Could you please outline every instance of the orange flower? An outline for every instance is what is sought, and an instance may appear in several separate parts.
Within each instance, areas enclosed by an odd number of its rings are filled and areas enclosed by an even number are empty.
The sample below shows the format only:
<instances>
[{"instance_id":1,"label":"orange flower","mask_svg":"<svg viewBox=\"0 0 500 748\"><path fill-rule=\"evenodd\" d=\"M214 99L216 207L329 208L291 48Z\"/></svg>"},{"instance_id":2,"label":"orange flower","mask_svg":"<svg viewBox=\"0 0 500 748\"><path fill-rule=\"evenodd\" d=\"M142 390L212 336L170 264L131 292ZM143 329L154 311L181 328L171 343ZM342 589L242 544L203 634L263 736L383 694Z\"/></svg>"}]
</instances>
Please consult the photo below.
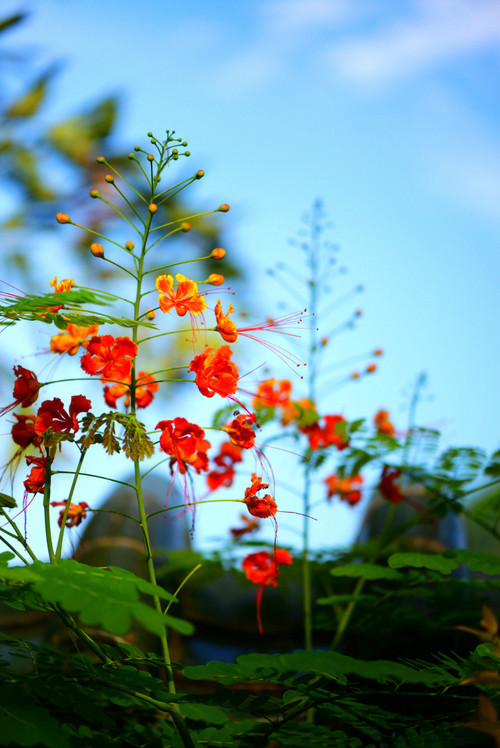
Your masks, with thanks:
<instances>
[{"instance_id":1,"label":"orange flower","mask_svg":"<svg viewBox=\"0 0 500 748\"><path fill-rule=\"evenodd\" d=\"M274 558L266 551L249 554L243 559L242 566L244 572L247 578L252 582L259 585L259 589L257 593L257 618L259 633L263 633L261 617L261 604L263 591L265 586L270 586L277 587L278 581L278 569L279 565L284 564L290 565L293 561L291 554L284 549L276 549Z\"/></svg>"},{"instance_id":2,"label":"orange flower","mask_svg":"<svg viewBox=\"0 0 500 748\"><path fill-rule=\"evenodd\" d=\"M253 447L255 443L255 433L250 424L254 424L256 420L256 415L254 414L247 415L241 414L229 423L228 426L223 429L228 434L231 441L234 445L241 447L245 449L249 449Z\"/></svg>"},{"instance_id":3,"label":"orange flower","mask_svg":"<svg viewBox=\"0 0 500 748\"><path fill-rule=\"evenodd\" d=\"M240 519L243 523L243 527L239 528L231 528L230 531L232 535L235 539L238 539L244 535L249 534L255 532L259 529L260 524L257 520L249 518L245 514L241 514Z\"/></svg>"},{"instance_id":4,"label":"orange flower","mask_svg":"<svg viewBox=\"0 0 500 748\"><path fill-rule=\"evenodd\" d=\"M374 418L374 424L379 434L384 434L391 437L395 435L395 429L393 425L389 419L389 415L388 411L380 409L375 415Z\"/></svg>"},{"instance_id":5,"label":"orange flower","mask_svg":"<svg viewBox=\"0 0 500 748\"><path fill-rule=\"evenodd\" d=\"M359 489L363 481L362 477L359 474L350 478L339 478L335 473L324 480L324 481L328 488L327 498L330 499L334 494L338 494L340 499L347 502L350 506L353 506L361 500L362 495Z\"/></svg>"},{"instance_id":6,"label":"orange flower","mask_svg":"<svg viewBox=\"0 0 500 748\"><path fill-rule=\"evenodd\" d=\"M258 491L267 489L269 485L262 482L262 478L253 473L251 476L252 483L250 487L245 490L245 497L243 500L250 514L259 518L274 517L277 511L277 505L273 498L268 494L261 498L256 495Z\"/></svg>"},{"instance_id":7,"label":"orange flower","mask_svg":"<svg viewBox=\"0 0 500 748\"><path fill-rule=\"evenodd\" d=\"M337 433L337 426L342 423L346 423L346 421L341 415L327 415L322 418L323 424L321 427L319 421L311 425L299 427L300 431L308 436L310 447L314 450L334 445L340 451L346 448L349 444L349 439L341 434Z\"/></svg>"},{"instance_id":8,"label":"orange flower","mask_svg":"<svg viewBox=\"0 0 500 748\"><path fill-rule=\"evenodd\" d=\"M224 340L228 342L235 342L238 338L238 332L235 323L229 319L229 314L234 313L235 310L231 302L229 305L228 311L224 314L220 300L218 300L214 308L217 324L216 329Z\"/></svg>"},{"instance_id":9,"label":"orange flower","mask_svg":"<svg viewBox=\"0 0 500 748\"><path fill-rule=\"evenodd\" d=\"M205 352L194 357L190 364L188 371L195 371L195 381L201 393L207 397L213 397L216 393L222 397L226 397L235 393L237 388L238 378L238 370L235 364L229 360L232 355L232 352L229 346L222 346L216 349L210 347L206 348Z\"/></svg>"},{"instance_id":10,"label":"orange flower","mask_svg":"<svg viewBox=\"0 0 500 748\"><path fill-rule=\"evenodd\" d=\"M87 352L81 357L81 368L90 375L100 374L102 381L116 380L118 382L124 382L130 375L132 367L132 360L138 354L138 347L129 337L125 336L115 338L110 335L93 337L87 346Z\"/></svg>"},{"instance_id":11,"label":"orange flower","mask_svg":"<svg viewBox=\"0 0 500 748\"><path fill-rule=\"evenodd\" d=\"M145 408L150 404L159 388L158 382L154 376L148 372L143 371L138 373L136 380L136 406L139 408ZM124 404L125 408L129 408L131 399L129 386L131 382L131 376L129 375L126 381L108 386L104 386L104 398L107 406L117 409L117 400L125 396Z\"/></svg>"},{"instance_id":12,"label":"orange flower","mask_svg":"<svg viewBox=\"0 0 500 748\"><path fill-rule=\"evenodd\" d=\"M185 459L186 464L190 465L198 475L203 471L207 473L209 465L209 459L207 455L207 452L211 445L207 440L203 439L199 443L197 452L193 455ZM171 473L172 471L172 464L171 466Z\"/></svg>"},{"instance_id":13,"label":"orange flower","mask_svg":"<svg viewBox=\"0 0 500 748\"><path fill-rule=\"evenodd\" d=\"M70 503L65 525L67 527L78 526L87 515L86 511L89 507L86 502L81 502L77 504ZM61 527L63 518L65 512L65 508L60 511L58 522L59 527ZM61 506L66 507L66 500L61 502L51 502L51 506Z\"/></svg>"},{"instance_id":14,"label":"orange flower","mask_svg":"<svg viewBox=\"0 0 500 748\"><path fill-rule=\"evenodd\" d=\"M40 437L36 433L34 424L36 419L35 415L19 415L15 413L12 415L17 419L17 423L12 426L11 433L14 443L21 447L21 451L32 445L39 448L41 441Z\"/></svg>"},{"instance_id":15,"label":"orange flower","mask_svg":"<svg viewBox=\"0 0 500 748\"><path fill-rule=\"evenodd\" d=\"M185 276L177 273L176 278L178 285L175 294L173 290L174 281L171 275L162 275L157 278L156 283L156 287L160 294L158 298L159 304L162 311L170 313L174 307L178 315L183 317L188 312L194 315L202 313L206 308L206 301L204 297L198 294L198 288L197 283L189 279Z\"/></svg>"},{"instance_id":16,"label":"orange flower","mask_svg":"<svg viewBox=\"0 0 500 748\"><path fill-rule=\"evenodd\" d=\"M74 279L64 279L59 283L56 275L53 280L49 284L54 288L54 292L57 293L66 292L70 290L74 284Z\"/></svg>"},{"instance_id":17,"label":"orange flower","mask_svg":"<svg viewBox=\"0 0 500 748\"><path fill-rule=\"evenodd\" d=\"M187 470L186 464L192 459L196 459L199 450L203 451L205 444L204 438L205 434L204 430L196 424L189 423L186 419L178 417L172 420L165 420L158 423L155 428L163 430L160 439L160 449L174 458L178 462L180 474L185 474Z\"/></svg>"},{"instance_id":18,"label":"orange flower","mask_svg":"<svg viewBox=\"0 0 500 748\"><path fill-rule=\"evenodd\" d=\"M14 401L0 410L0 416L19 405L24 408L27 408L37 400L40 387L42 386L39 382L35 373L17 364L13 369L16 379L13 390Z\"/></svg>"},{"instance_id":19,"label":"orange flower","mask_svg":"<svg viewBox=\"0 0 500 748\"><path fill-rule=\"evenodd\" d=\"M290 404L291 383L287 380L278 381L275 379L270 379L264 381L259 384L256 395L253 401L253 408L264 407L278 407L287 408Z\"/></svg>"},{"instance_id":20,"label":"orange flower","mask_svg":"<svg viewBox=\"0 0 500 748\"><path fill-rule=\"evenodd\" d=\"M81 344L86 349L89 342L86 338L91 338L97 335L99 329L97 325L91 325L87 327L80 327L72 323L68 323L66 330L52 337L50 347L52 352L61 354L66 352L73 357L78 351Z\"/></svg>"}]
</instances>

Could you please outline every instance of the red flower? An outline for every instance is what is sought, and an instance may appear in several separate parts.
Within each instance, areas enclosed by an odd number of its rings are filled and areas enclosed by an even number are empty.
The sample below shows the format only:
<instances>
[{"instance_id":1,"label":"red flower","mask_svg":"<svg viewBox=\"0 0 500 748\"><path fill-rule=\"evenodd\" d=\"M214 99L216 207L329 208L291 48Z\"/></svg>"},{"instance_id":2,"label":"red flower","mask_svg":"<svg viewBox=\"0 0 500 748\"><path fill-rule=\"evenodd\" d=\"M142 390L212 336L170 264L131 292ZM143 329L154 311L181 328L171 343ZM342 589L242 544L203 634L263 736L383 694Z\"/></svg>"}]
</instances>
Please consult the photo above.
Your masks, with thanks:
<instances>
[{"instance_id":1,"label":"red flower","mask_svg":"<svg viewBox=\"0 0 500 748\"><path fill-rule=\"evenodd\" d=\"M238 370L235 364L229 360L232 355L232 352L229 346L222 346L214 350L211 346L205 350L205 352L194 357L188 370L195 372L195 381L201 393L207 397L213 397L216 393L222 397L226 397L235 393L237 388L238 378Z\"/></svg>"},{"instance_id":2,"label":"red flower","mask_svg":"<svg viewBox=\"0 0 500 748\"><path fill-rule=\"evenodd\" d=\"M223 429L228 435L232 443L233 444L244 449L249 449L253 447L255 442L255 433L250 424L254 424L256 420L256 414L252 414L248 415L242 414L229 423L228 426Z\"/></svg>"},{"instance_id":3,"label":"red flower","mask_svg":"<svg viewBox=\"0 0 500 748\"><path fill-rule=\"evenodd\" d=\"M25 488L28 493L32 493L43 492L45 487L45 480L47 459L43 457L33 457L27 456L26 459L27 465L33 464L31 471L24 483Z\"/></svg>"},{"instance_id":4,"label":"red flower","mask_svg":"<svg viewBox=\"0 0 500 748\"><path fill-rule=\"evenodd\" d=\"M19 405L24 408L28 407L36 401L38 397L39 390L41 386L35 374L31 371L19 365L12 368L17 378L14 384L13 392L14 402L0 410L1 415Z\"/></svg>"},{"instance_id":5,"label":"red flower","mask_svg":"<svg viewBox=\"0 0 500 748\"><path fill-rule=\"evenodd\" d=\"M211 445L207 440L204 439L199 442L198 450L195 455L185 459L186 464L187 464L194 468L197 474L208 471L209 463L207 452Z\"/></svg>"},{"instance_id":6,"label":"red flower","mask_svg":"<svg viewBox=\"0 0 500 748\"><path fill-rule=\"evenodd\" d=\"M327 447L333 445L340 451L346 448L349 444L348 438L337 433L337 426L341 423L346 423L346 421L341 415L327 415L322 418L323 424L321 427L319 421L313 424L300 427L300 431L308 436L310 447L314 450Z\"/></svg>"},{"instance_id":7,"label":"red flower","mask_svg":"<svg viewBox=\"0 0 500 748\"><path fill-rule=\"evenodd\" d=\"M380 482L378 487L381 494L391 503L398 504L402 502L404 498L399 486L395 482L401 475L401 471L393 466L385 465L383 469Z\"/></svg>"},{"instance_id":8,"label":"red flower","mask_svg":"<svg viewBox=\"0 0 500 748\"><path fill-rule=\"evenodd\" d=\"M24 450L31 445L38 447L41 442L40 436L35 432L35 423L36 417L32 415L18 415L14 413L13 415L17 419L17 423L14 424L11 430L12 440Z\"/></svg>"},{"instance_id":9,"label":"red flower","mask_svg":"<svg viewBox=\"0 0 500 748\"><path fill-rule=\"evenodd\" d=\"M290 553L283 549L276 549L274 558L266 551L249 554L243 559L242 566L244 572L247 578L254 583L259 585L259 589L257 593L257 617L259 633L263 633L261 617L261 603L264 586L271 586L276 587L278 582L278 566L282 564L291 564L293 559Z\"/></svg>"},{"instance_id":10,"label":"red flower","mask_svg":"<svg viewBox=\"0 0 500 748\"><path fill-rule=\"evenodd\" d=\"M258 477L254 472L251 476L252 483L250 487L245 490L245 496L244 501L250 514L260 518L274 517L277 511L277 505L273 498L268 494L261 498L256 495L258 491L267 489L269 485L262 482L262 478Z\"/></svg>"},{"instance_id":11,"label":"red flower","mask_svg":"<svg viewBox=\"0 0 500 748\"><path fill-rule=\"evenodd\" d=\"M259 529L260 524L257 520L249 518L244 514L240 514L240 520L242 521L244 526L240 528L231 528L230 531L232 535L235 539L238 539L244 535L255 532Z\"/></svg>"},{"instance_id":12,"label":"red flower","mask_svg":"<svg viewBox=\"0 0 500 748\"><path fill-rule=\"evenodd\" d=\"M253 401L253 408L264 407L270 408L278 406L284 408L289 407L290 401L291 383L287 380L278 381L274 379L270 379L260 383L257 390L257 393Z\"/></svg>"},{"instance_id":13,"label":"red flower","mask_svg":"<svg viewBox=\"0 0 500 748\"><path fill-rule=\"evenodd\" d=\"M72 431L76 433L79 429L79 425L77 419L77 415L83 412L88 412L91 406L90 400L82 395L74 395L71 399L69 413L65 411L62 401L58 398L51 400L44 401L41 405L37 413L35 424L35 430L37 434L41 436L46 430L50 428L55 432L61 432L68 433Z\"/></svg>"},{"instance_id":14,"label":"red flower","mask_svg":"<svg viewBox=\"0 0 500 748\"><path fill-rule=\"evenodd\" d=\"M358 475L348 478L340 478L334 474L325 479L325 482L328 488L327 498L330 499L334 494L338 494L340 499L346 501L351 506L353 506L361 500L362 494L359 488L363 482L362 476Z\"/></svg>"},{"instance_id":15,"label":"red flower","mask_svg":"<svg viewBox=\"0 0 500 748\"><path fill-rule=\"evenodd\" d=\"M136 376L136 406L139 408L145 408L151 403L159 387L157 380L151 373L142 371ZM124 405L127 409L130 404L130 390L129 385L131 381L131 376L129 376L126 382L118 383L104 387L104 397L105 401L108 406L116 409L117 405L117 400L125 396Z\"/></svg>"},{"instance_id":16,"label":"red flower","mask_svg":"<svg viewBox=\"0 0 500 748\"><path fill-rule=\"evenodd\" d=\"M180 472L185 475L187 469L186 464L192 459L196 459L199 451L203 452L205 431L196 424L189 423L185 418L178 417L172 420L165 420L158 423L155 428L163 430L160 439L160 449L173 457L177 460Z\"/></svg>"},{"instance_id":17,"label":"red flower","mask_svg":"<svg viewBox=\"0 0 500 748\"><path fill-rule=\"evenodd\" d=\"M207 485L212 492L222 486L230 487L232 485L235 473L234 468L234 463L242 461L242 449L230 442L224 442L219 449L219 454L214 458L213 462L223 470L213 470L208 473L207 478Z\"/></svg>"},{"instance_id":18,"label":"red flower","mask_svg":"<svg viewBox=\"0 0 500 748\"><path fill-rule=\"evenodd\" d=\"M111 334L92 338L88 345L86 353L81 358L81 368L90 375L100 374L102 381L110 380L124 383L130 375L132 367L132 359L136 357L138 352L138 346L127 336L114 338Z\"/></svg>"},{"instance_id":19,"label":"red flower","mask_svg":"<svg viewBox=\"0 0 500 748\"><path fill-rule=\"evenodd\" d=\"M87 515L86 511L89 507L86 502L81 502L77 504L70 503L65 525L67 527L78 526ZM60 511L58 522L59 527L61 527L63 518L65 512L65 508ZM61 506L66 507L67 501L63 501L61 502L51 502L51 506Z\"/></svg>"},{"instance_id":20,"label":"red flower","mask_svg":"<svg viewBox=\"0 0 500 748\"><path fill-rule=\"evenodd\" d=\"M49 285L53 287L55 293L67 292L71 289L74 284L74 279L63 279L58 285L58 279L56 275Z\"/></svg>"},{"instance_id":21,"label":"red flower","mask_svg":"<svg viewBox=\"0 0 500 748\"><path fill-rule=\"evenodd\" d=\"M391 437L395 435L395 429L393 425L389 419L389 415L388 411L380 409L375 415L374 418L374 424L379 434L384 434Z\"/></svg>"}]
</instances>

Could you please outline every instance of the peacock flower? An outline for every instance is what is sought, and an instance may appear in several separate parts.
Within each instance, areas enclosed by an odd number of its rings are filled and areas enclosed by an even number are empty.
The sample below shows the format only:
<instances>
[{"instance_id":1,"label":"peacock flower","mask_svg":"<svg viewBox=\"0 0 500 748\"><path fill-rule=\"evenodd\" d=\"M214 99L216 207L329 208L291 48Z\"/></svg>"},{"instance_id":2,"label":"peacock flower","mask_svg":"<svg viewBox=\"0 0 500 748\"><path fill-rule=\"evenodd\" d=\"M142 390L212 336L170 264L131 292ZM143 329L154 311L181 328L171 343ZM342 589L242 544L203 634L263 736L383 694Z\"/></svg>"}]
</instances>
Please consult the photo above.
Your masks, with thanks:
<instances>
[{"instance_id":1,"label":"peacock flower","mask_svg":"<svg viewBox=\"0 0 500 748\"><path fill-rule=\"evenodd\" d=\"M210 491L216 490L222 486L229 487L232 485L235 473L234 464L242 461L242 449L231 442L225 442L220 446L218 455L212 461L221 469L215 469L210 471L207 476L207 484Z\"/></svg>"},{"instance_id":2,"label":"peacock flower","mask_svg":"<svg viewBox=\"0 0 500 748\"><path fill-rule=\"evenodd\" d=\"M228 426L223 429L228 435L232 444L233 444L244 449L251 449L255 443L255 433L251 425L256 422L256 415L252 414L248 415L240 414L228 424Z\"/></svg>"},{"instance_id":3,"label":"peacock flower","mask_svg":"<svg viewBox=\"0 0 500 748\"><path fill-rule=\"evenodd\" d=\"M195 356L191 362L188 371L195 372L195 381L201 393L207 397L212 397L216 394L222 397L226 397L234 394L237 390L238 378L238 370L235 364L229 360L232 355L232 352L229 346L222 346L216 349L209 347L201 354Z\"/></svg>"},{"instance_id":4,"label":"peacock flower","mask_svg":"<svg viewBox=\"0 0 500 748\"><path fill-rule=\"evenodd\" d=\"M15 413L13 415L18 421L12 425L11 433L14 443L21 447L21 451L32 445L39 448L41 441L41 439L35 430L35 423L36 417L33 415L19 415Z\"/></svg>"},{"instance_id":5,"label":"peacock flower","mask_svg":"<svg viewBox=\"0 0 500 748\"><path fill-rule=\"evenodd\" d=\"M308 436L310 448L314 450L321 448L326 448L330 446L334 446L340 451L346 448L349 444L349 439L344 435L338 433L338 425L347 422L341 415L328 415L321 418L322 426L319 421L312 424L299 427L300 431Z\"/></svg>"},{"instance_id":6,"label":"peacock flower","mask_svg":"<svg viewBox=\"0 0 500 748\"><path fill-rule=\"evenodd\" d=\"M217 323L216 330L226 342L236 342L238 338L238 332L235 323L229 319L229 314L234 313L235 309L231 302L229 305L228 311L224 314L220 300L218 300L214 309Z\"/></svg>"},{"instance_id":7,"label":"peacock flower","mask_svg":"<svg viewBox=\"0 0 500 748\"><path fill-rule=\"evenodd\" d=\"M14 401L0 410L0 416L11 410L19 405L24 408L27 408L37 400L40 387L42 386L39 382L36 375L31 371L19 365L12 368L16 376L16 380L14 384L13 393Z\"/></svg>"},{"instance_id":8,"label":"peacock flower","mask_svg":"<svg viewBox=\"0 0 500 748\"><path fill-rule=\"evenodd\" d=\"M395 429L392 423L389 419L389 412L385 410L380 409L374 416L374 424L379 434L386 435L392 437L395 433Z\"/></svg>"},{"instance_id":9,"label":"peacock flower","mask_svg":"<svg viewBox=\"0 0 500 748\"><path fill-rule=\"evenodd\" d=\"M197 283L189 279L185 276L181 274L176 274L176 280L178 284L174 293L174 278L170 275L162 275L157 278L156 283L156 288L160 294L158 298L160 309L164 312L170 313L174 308L179 316L184 316L188 312L193 315L197 315L203 312L206 308L206 299L198 293L198 288Z\"/></svg>"},{"instance_id":10,"label":"peacock flower","mask_svg":"<svg viewBox=\"0 0 500 748\"><path fill-rule=\"evenodd\" d=\"M33 457L27 456L26 461L27 465L33 465L29 474L24 482L24 485L27 493L40 493L44 491L45 485L47 459L44 457Z\"/></svg>"},{"instance_id":11,"label":"peacock flower","mask_svg":"<svg viewBox=\"0 0 500 748\"><path fill-rule=\"evenodd\" d=\"M129 337L125 336L115 338L110 335L92 337L87 346L87 351L81 358L81 368L90 375L101 374L101 381L110 381L125 382L130 375L132 367L132 359L136 357L138 352L138 347Z\"/></svg>"},{"instance_id":12,"label":"peacock flower","mask_svg":"<svg viewBox=\"0 0 500 748\"><path fill-rule=\"evenodd\" d=\"M163 430L160 437L160 449L167 454L171 455L178 463L180 474L185 474L187 470L187 464L199 457L198 452L202 452L206 443L204 438L205 434L204 430L197 425L189 422L184 418L178 417L172 420L164 420L159 422L155 428Z\"/></svg>"},{"instance_id":13,"label":"peacock flower","mask_svg":"<svg viewBox=\"0 0 500 748\"><path fill-rule=\"evenodd\" d=\"M71 356L76 355L80 346L87 348L90 341L86 339L96 337L99 329L98 325L93 325L80 327L72 323L68 323L66 330L52 337L50 345L51 352L60 354L67 353Z\"/></svg>"},{"instance_id":14,"label":"peacock flower","mask_svg":"<svg viewBox=\"0 0 500 748\"><path fill-rule=\"evenodd\" d=\"M67 528L78 526L87 516L86 510L90 508L86 502L81 502L77 504L70 503L65 524ZM67 502L63 501L61 502L51 502L51 506L62 506L65 508L60 511L58 522L59 527L61 528Z\"/></svg>"},{"instance_id":15,"label":"peacock flower","mask_svg":"<svg viewBox=\"0 0 500 748\"><path fill-rule=\"evenodd\" d=\"M273 498L267 493L263 498L256 495L259 491L269 488L269 484L263 483L262 478L253 473L251 474L252 485L245 490L245 497L243 500L250 514L261 519L270 517L274 517L277 511L277 505Z\"/></svg>"},{"instance_id":16,"label":"peacock flower","mask_svg":"<svg viewBox=\"0 0 500 748\"><path fill-rule=\"evenodd\" d=\"M354 506L361 500L362 494L360 488L363 482L361 475L356 475L350 478L341 478L335 474L327 477L324 481L328 488L327 499L330 499L333 495L337 494L342 501L346 501L350 506Z\"/></svg>"},{"instance_id":17,"label":"peacock flower","mask_svg":"<svg viewBox=\"0 0 500 748\"><path fill-rule=\"evenodd\" d=\"M253 401L253 408L266 407L268 408L275 407L287 408L290 404L291 383L287 380L277 380L273 378L262 382L259 384L256 395Z\"/></svg>"},{"instance_id":18,"label":"peacock flower","mask_svg":"<svg viewBox=\"0 0 500 748\"><path fill-rule=\"evenodd\" d=\"M55 293L67 292L71 289L74 284L74 279L64 279L59 283L56 275L53 280L49 283L53 288Z\"/></svg>"},{"instance_id":19,"label":"peacock flower","mask_svg":"<svg viewBox=\"0 0 500 748\"><path fill-rule=\"evenodd\" d=\"M231 528L230 531L234 539L238 540L238 539L247 534L253 533L259 530L260 524L258 520L248 517L244 514L240 514L240 521L243 522L243 527L235 528Z\"/></svg>"},{"instance_id":20,"label":"peacock flower","mask_svg":"<svg viewBox=\"0 0 500 748\"><path fill-rule=\"evenodd\" d=\"M265 586L270 586L277 587L278 581L278 567L283 564L291 565L294 559L286 549L276 549L273 557L266 551L262 551L248 555L243 559L242 566L244 572L248 580L259 585L256 602L257 608L257 620L259 633L263 635L263 630L261 616L261 604L263 591Z\"/></svg>"},{"instance_id":21,"label":"peacock flower","mask_svg":"<svg viewBox=\"0 0 500 748\"><path fill-rule=\"evenodd\" d=\"M155 377L148 372L138 372L136 379L136 406L139 408L145 408L153 401L154 395L158 390L159 386ZM108 406L117 409L117 399L125 397L124 404L125 408L129 408L131 399L130 392L131 375L125 382L117 383L104 387L104 397L105 401Z\"/></svg>"},{"instance_id":22,"label":"peacock flower","mask_svg":"<svg viewBox=\"0 0 500 748\"><path fill-rule=\"evenodd\" d=\"M404 498L400 488L396 481L401 477L401 471L397 468L385 464L382 471L381 479L378 487L380 492L390 503L397 504L401 503Z\"/></svg>"},{"instance_id":23,"label":"peacock flower","mask_svg":"<svg viewBox=\"0 0 500 748\"><path fill-rule=\"evenodd\" d=\"M79 429L79 425L77 417L80 413L89 412L91 405L91 401L82 395L72 395L68 413L64 408L62 401L58 398L54 398L43 402L38 410L34 427L36 434L40 436L50 428L55 432L70 433L72 430L75 434Z\"/></svg>"}]
</instances>

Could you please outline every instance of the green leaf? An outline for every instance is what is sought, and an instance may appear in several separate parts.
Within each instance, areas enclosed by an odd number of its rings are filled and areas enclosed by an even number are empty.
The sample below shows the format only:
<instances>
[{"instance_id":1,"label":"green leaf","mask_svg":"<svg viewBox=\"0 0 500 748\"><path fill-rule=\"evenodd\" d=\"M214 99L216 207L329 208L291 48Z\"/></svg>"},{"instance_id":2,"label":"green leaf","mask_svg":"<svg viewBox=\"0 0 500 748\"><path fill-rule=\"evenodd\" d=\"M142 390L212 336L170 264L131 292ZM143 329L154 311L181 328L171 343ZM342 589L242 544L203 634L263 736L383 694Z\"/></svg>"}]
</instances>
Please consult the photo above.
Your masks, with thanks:
<instances>
[{"instance_id":1,"label":"green leaf","mask_svg":"<svg viewBox=\"0 0 500 748\"><path fill-rule=\"evenodd\" d=\"M500 476L500 449L491 455L489 463L484 469L484 473L493 477L497 477Z\"/></svg>"},{"instance_id":2,"label":"green leaf","mask_svg":"<svg viewBox=\"0 0 500 748\"><path fill-rule=\"evenodd\" d=\"M399 581L403 581L405 577L394 569L368 563L352 563L340 567L336 567L330 570L330 574L334 576L363 577L369 580L384 579Z\"/></svg>"},{"instance_id":3,"label":"green leaf","mask_svg":"<svg viewBox=\"0 0 500 748\"><path fill-rule=\"evenodd\" d=\"M45 98L49 80L54 76L55 69L52 70L39 77L37 81L19 98L8 107L4 115L7 119L32 117L38 110Z\"/></svg>"},{"instance_id":4,"label":"green leaf","mask_svg":"<svg viewBox=\"0 0 500 748\"><path fill-rule=\"evenodd\" d=\"M1 33L10 28L18 24L26 18L27 13L18 13L3 19L0 23L0 33Z\"/></svg>"},{"instance_id":5,"label":"green leaf","mask_svg":"<svg viewBox=\"0 0 500 748\"><path fill-rule=\"evenodd\" d=\"M16 555L8 551L7 551L5 552L0 553L0 566L5 566L7 565L9 560L12 560L15 556Z\"/></svg>"},{"instance_id":6,"label":"green leaf","mask_svg":"<svg viewBox=\"0 0 500 748\"><path fill-rule=\"evenodd\" d=\"M486 454L484 450L476 448L450 448L440 455L437 461L434 469L436 473L450 478L456 481L467 482L473 480L482 468L486 458Z\"/></svg>"},{"instance_id":7,"label":"green leaf","mask_svg":"<svg viewBox=\"0 0 500 748\"><path fill-rule=\"evenodd\" d=\"M45 708L33 704L23 687L11 684L0 687L0 745L25 746L33 746L41 744L50 748L70 748L70 744L62 731L62 726Z\"/></svg>"},{"instance_id":8,"label":"green leaf","mask_svg":"<svg viewBox=\"0 0 500 748\"><path fill-rule=\"evenodd\" d=\"M8 581L29 584L32 590L50 605L60 605L70 613L78 613L82 623L93 626L101 626L110 633L121 635L128 633L132 625L133 618L139 621L147 630L160 636L167 625L187 634L192 633L193 627L187 622L172 616L165 616L139 600L139 593L156 594L159 598L171 601L176 599L164 589L148 582L126 570L115 567L111 569L86 566L74 560L60 560L57 566L36 562L30 567L12 567L0 569L0 577Z\"/></svg>"},{"instance_id":9,"label":"green leaf","mask_svg":"<svg viewBox=\"0 0 500 748\"><path fill-rule=\"evenodd\" d=\"M189 719L208 722L212 724L222 725L226 723L227 717L224 711L218 707L214 706L196 703L191 703L191 704L182 702L180 705L181 712Z\"/></svg>"},{"instance_id":10,"label":"green leaf","mask_svg":"<svg viewBox=\"0 0 500 748\"><path fill-rule=\"evenodd\" d=\"M13 498L6 494L2 493L0 493L0 507L4 507L13 508L17 507L17 503L14 498Z\"/></svg>"},{"instance_id":11,"label":"green leaf","mask_svg":"<svg viewBox=\"0 0 500 748\"><path fill-rule=\"evenodd\" d=\"M94 151L99 141L109 135L113 126L116 117L117 101L113 96L100 101L95 107L72 118L62 122L51 128L48 133L48 140L53 147L71 160L79 164L85 164Z\"/></svg>"},{"instance_id":12,"label":"green leaf","mask_svg":"<svg viewBox=\"0 0 500 748\"><path fill-rule=\"evenodd\" d=\"M409 566L419 568L425 568L443 573L444 574L449 574L458 567L458 562L453 558L439 554L428 554L416 553L395 553L390 556L388 560L388 564L391 568L395 569Z\"/></svg>"},{"instance_id":13,"label":"green leaf","mask_svg":"<svg viewBox=\"0 0 500 748\"><path fill-rule=\"evenodd\" d=\"M493 554L459 549L454 551L453 550L453 555L460 563L469 567L472 571L479 572L489 575L500 575L500 558Z\"/></svg>"}]
</instances>

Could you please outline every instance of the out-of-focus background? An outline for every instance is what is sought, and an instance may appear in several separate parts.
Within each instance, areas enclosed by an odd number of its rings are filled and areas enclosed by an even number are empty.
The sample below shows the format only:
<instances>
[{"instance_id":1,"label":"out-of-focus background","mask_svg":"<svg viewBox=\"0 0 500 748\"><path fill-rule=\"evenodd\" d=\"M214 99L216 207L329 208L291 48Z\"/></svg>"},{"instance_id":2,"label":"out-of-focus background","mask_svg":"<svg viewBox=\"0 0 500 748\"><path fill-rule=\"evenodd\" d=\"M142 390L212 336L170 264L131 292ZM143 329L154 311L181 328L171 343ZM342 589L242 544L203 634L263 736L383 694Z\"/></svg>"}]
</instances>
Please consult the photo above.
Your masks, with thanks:
<instances>
[{"instance_id":1,"label":"out-of-focus background","mask_svg":"<svg viewBox=\"0 0 500 748\"><path fill-rule=\"evenodd\" d=\"M179 164L173 181L202 168L207 176L182 196L184 204L196 212L230 202L231 213L199 224L198 241L205 247L224 246L239 278L232 283L252 321L303 308L307 279L300 247L288 243L298 236L302 216L319 197L333 224L328 237L340 247L328 298L318 322L325 335L336 329L325 354L319 405L321 413L340 413L348 419L370 417L381 407L390 411L397 429L405 431L411 389L420 371L427 373L427 384L419 404L418 423L442 431L441 446L479 446L491 451L499 447L498 356L500 196L500 8L491 0L409 0L405 3L356 0L267 0L243 3L210 0L140 3L135 0L15 2L3 0L0 20L9 19L0 32L0 48L2 279L18 288L47 290L52 277L93 277L112 283L89 259L87 239L54 222L55 212L66 211L78 222L106 220L88 197L88 188L104 184L94 158L100 152L111 158L128 153L137 142L147 148L149 130L160 138L167 127L188 141L192 156ZM12 358L31 369L51 371L50 331L43 324L23 349L17 329L1 334L2 398L7 403L12 387ZM354 510L343 505L322 508L312 533L316 545L350 542L361 519L364 504ZM240 371L262 367L248 377L253 384L266 376L291 377L296 396L301 396L301 381L257 343L242 353ZM239 514L226 503L199 512L195 540L200 546L229 526ZM162 418L199 416L199 399L178 394L175 407L166 398ZM348 374L371 361L370 351L383 347L377 373L352 382ZM294 469L296 457L284 454L277 460L276 476ZM101 501L94 484L78 500ZM30 539L35 547L36 524L31 523ZM3 419L2 434L10 431L9 417ZM281 544L295 542L292 531Z\"/></svg>"}]
</instances>

